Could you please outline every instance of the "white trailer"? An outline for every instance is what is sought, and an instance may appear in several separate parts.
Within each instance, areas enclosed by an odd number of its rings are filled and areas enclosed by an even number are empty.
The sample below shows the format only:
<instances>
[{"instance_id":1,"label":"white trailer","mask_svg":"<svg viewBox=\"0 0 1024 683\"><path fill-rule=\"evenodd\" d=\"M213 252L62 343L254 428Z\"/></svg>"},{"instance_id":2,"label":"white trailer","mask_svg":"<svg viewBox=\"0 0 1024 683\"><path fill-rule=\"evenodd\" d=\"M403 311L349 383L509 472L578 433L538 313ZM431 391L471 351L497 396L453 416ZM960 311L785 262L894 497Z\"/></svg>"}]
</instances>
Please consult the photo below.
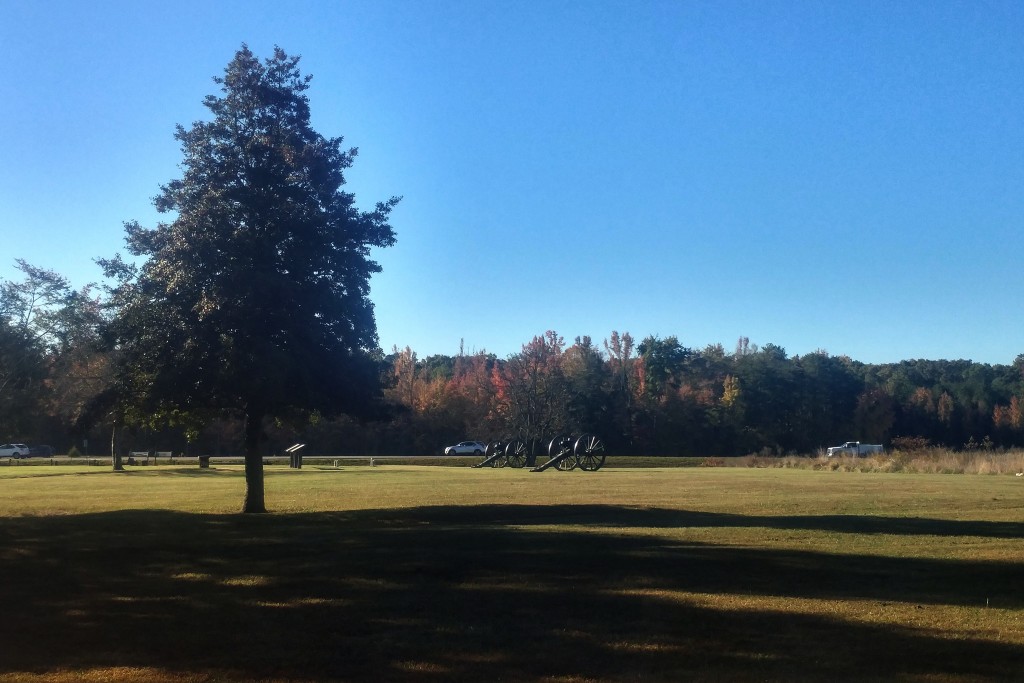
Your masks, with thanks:
<instances>
[{"instance_id":1,"label":"white trailer","mask_svg":"<svg viewBox=\"0 0 1024 683\"><path fill-rule=\"evenodd\" d=\"M865 444L855 441L849 441L840 446L830 447L827 450L827 457L840 456L866 456L870 454L884 452L884 447L879 444Z\"/></svg>"}]
</instances>

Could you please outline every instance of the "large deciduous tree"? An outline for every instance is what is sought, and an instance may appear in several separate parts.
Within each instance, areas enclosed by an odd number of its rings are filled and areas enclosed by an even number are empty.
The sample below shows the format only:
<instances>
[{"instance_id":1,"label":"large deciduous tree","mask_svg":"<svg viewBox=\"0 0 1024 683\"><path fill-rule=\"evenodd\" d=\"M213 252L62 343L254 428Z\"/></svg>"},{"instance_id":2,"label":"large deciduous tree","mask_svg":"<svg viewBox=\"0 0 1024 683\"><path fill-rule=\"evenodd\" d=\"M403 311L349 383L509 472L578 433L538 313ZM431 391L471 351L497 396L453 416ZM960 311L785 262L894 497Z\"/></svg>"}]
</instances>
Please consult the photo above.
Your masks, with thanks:
<instances>
[{"instance_id":1,"label":"large deciduous tree","mask_svg":"<svg viewBox=\"0 0 1024 683\"><path fill-rule=\"evenodd\" d=\"M45 356L40 344L25 330L0 316L0 434L24 435L30 432L33 416L41 402L46 372Z\"/></svg>"},{"instance_id":2,"label":"large deciduous tree","mask_svg":"<svg viewBox=\"0 0 1024 683\"><path fill-rule=\"evenodd\" d=\"M0 432L35 438L56 426L55 422L66 426L74 422L83 402L98 389L91 373L81 373L81 366L87 360L97 362L96 334L101 322L99 305L89 285L75 292L67 279L54 271L34 266L21 259L15 259L16 268L25 276L21 281L0 281Z\"/></svg>"},{"instance_id":3,"label":"large deciduous tree","mask_svg":"<svg viewBox=\"0 0 1024 683\"><path fill-rule=\"evenodd\" d=\"M357 150L342 148L343 138L325 138L311 127L307 89L311 77L300 75L298 59L276 47L272 58L260 61L244 44L218 79L221 93L204 99L213 118L175 131L183 152L182 177L162 186L154 206L173 219L148 229L134 222L126 224L128 252L144 259L139 267L116 258L101 261L108 276L120 278L113 297L118 311L111 332L120 350L124 396L156 416L196 422L225 414L244 417L245 512L265 512L263 468L259 447L263 418L300 414L304 411L353 411L365 405L365 390L376 376L368 357L379 347L368 279L381 268L370 257L370 247L390 247L396 238L387 219L398 198L379 203L373 211L358 211L353 194L341 190Z\"/></svg>"}]
</instances>

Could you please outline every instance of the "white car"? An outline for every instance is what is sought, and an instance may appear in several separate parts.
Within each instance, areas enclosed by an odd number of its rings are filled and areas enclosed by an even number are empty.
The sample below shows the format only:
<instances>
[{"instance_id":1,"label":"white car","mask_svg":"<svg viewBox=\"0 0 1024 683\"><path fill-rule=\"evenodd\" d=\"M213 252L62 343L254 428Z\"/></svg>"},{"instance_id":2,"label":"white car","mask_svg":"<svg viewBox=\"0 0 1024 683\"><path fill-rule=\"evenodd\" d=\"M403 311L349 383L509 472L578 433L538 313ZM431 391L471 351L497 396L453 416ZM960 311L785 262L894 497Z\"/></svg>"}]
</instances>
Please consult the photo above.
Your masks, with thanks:
<instances>
[{"instance_id":1,"label":"white car","mask_svg":"<svg viewBox=\"0 0 1024 683\"><path fill-rule=\"evenodd\" d=\"M465 441L449 447L446 447L444 451L445 455L464 455L469 454L479 456L483 455L487 445L476 441Z\"/></svg>"},{"instance_id":2,"label":"white car","mask_svg":"<svg viewBox=\"0 0 1024 683\"><path fill-rule=\"evenodd\" d=\"M0 457L13 457L15 458L28 457L30 453L30 450L28 446L24 444L12 443L0 445Z\"/></svg>"}]
</instances>

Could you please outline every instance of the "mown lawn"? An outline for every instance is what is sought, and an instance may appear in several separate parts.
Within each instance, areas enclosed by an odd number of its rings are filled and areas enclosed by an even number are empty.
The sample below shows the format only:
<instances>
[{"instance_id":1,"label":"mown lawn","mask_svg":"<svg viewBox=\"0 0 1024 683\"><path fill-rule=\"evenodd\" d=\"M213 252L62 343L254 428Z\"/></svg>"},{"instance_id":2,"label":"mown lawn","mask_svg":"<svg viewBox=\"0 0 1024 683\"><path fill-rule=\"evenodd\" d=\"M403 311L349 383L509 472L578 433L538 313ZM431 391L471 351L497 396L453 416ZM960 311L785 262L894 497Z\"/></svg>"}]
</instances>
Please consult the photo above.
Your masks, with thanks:
<instances>
[{"instance_id":1,"label":"mown lawn","mask_svg":"<svg viewBox=\"0 0 1024 683\"><path fill-rule=\"evenodd\" d=\"M244 491L240 468L149 467L117 475L94 467L0 468L0 681L1024 681L1024 479L1010 476L867 474L778 469L604 469L596 473L399 466L268 469L267 499L273 515L235 515Z\"/></svg>"}]
</instances>

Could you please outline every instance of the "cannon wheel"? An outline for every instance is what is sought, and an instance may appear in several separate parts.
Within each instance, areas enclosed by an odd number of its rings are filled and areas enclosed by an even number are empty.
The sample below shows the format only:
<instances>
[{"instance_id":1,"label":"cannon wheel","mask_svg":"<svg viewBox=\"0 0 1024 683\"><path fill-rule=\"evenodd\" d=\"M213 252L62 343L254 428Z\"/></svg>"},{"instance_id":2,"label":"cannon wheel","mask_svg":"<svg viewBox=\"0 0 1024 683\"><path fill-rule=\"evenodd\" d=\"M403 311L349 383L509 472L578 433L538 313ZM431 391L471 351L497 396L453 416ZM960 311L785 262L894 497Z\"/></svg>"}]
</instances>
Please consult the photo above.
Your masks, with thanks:
<instances>
[{"instance_id":1,"label":"cannon wheel","mask_svg":"<svg viewBox=\"0 0 1024 683\"><path fill-rule=\"evenodd\" d=\"M515 439L508 442L505 448L505 462L510 467L522 468L528 462L528 450L526 442L520 439Z\"/></svg>"},{"instance_id":2,"label":"cannon wheel","mask_svg":"<svg viewBox=\"0 0 1024 683\"><path fill-rule=\"evenodd\" d=\"M503 452L505 444L500 441L492 441L487 444L485 452L485 461L498 454ZM507 457L503 454L491 461L491 467L498 468L507 466Z\"/></svg>"},{"instance_id":3,"label":"cannon wheel","mask_svg":"<svg viewBox=\"0 0 1024 683\"><path fill-rule=\"evenodd\" d=\"M566 455L555 466L562 471L569 471L575 468L577 464L577 460L575 455L572 451L573 445L573 441L571 437L566 435L561 435L554 438L549 444L548 453L550 460L561 455Z\"/></svg>"},{"instance_id":4,"label":"cannon wheel","mask_svg":"<svg viewBox=\"0 0 1024 683\"><path fill-rule=\"evenodd\" d=\"M605 450L605 446L602 440L594 435L584 434L576 441L574 448L575 457L581 469L585 471L597 471L605 462L606 455Z\"/></svg>"}]
</instances>

